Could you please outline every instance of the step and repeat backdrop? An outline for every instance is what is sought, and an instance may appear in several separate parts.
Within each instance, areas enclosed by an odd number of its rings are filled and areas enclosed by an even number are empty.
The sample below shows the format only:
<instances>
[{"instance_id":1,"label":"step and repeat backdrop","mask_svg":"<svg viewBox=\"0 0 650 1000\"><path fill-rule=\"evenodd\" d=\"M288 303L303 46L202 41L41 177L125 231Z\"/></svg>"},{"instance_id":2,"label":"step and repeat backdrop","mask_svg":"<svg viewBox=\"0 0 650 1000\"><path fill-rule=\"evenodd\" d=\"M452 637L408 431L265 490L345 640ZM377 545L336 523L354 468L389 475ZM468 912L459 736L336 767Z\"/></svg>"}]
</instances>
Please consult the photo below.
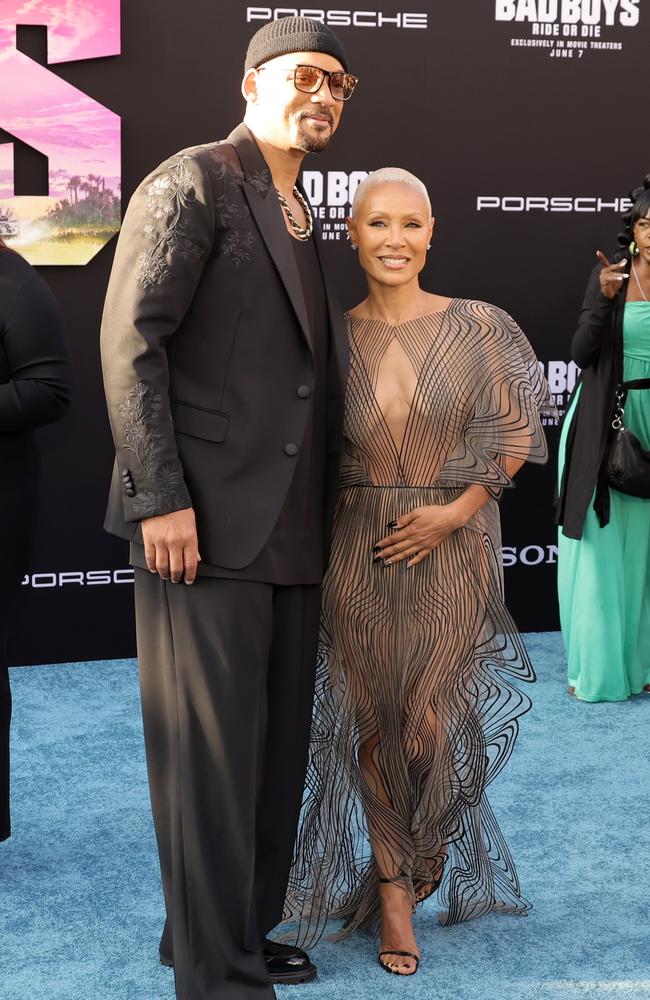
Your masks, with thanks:
<instances>
[{"instance_id":1,"label":"step and repeat backdrop","mask_svg":"<svg viewBox=\"0 0 650 1000\"><path fill-rule=\"evenodd\" d=\"M270 6L222 0L0 0L0 233L42 271L62 306L75 370L75 405L66 422L43 431L44 485L34 567L25 581L13 660L21 664L133 656L132 578L126 545L102 532L102 521L113 456L99 368L99 323L121 213L136 185L157 163L182 147L225 137L244 114L240 88L244 53L251 33L271 19L299 13L323 20L340 34L360 83L328 151L305 159L303 179L321 225L327 260L345 308L358 302L365 292L344 223L357 184L370 170L394 164L415 172L428 185L438 225L422 285L441 294L485 299L508 309L531 339L562 414L579 373L569 358L569 343L596 249L612 250L629 191L649 169L642 97L632 100L650 44L648 0L456 0L452 3L378 0L367 8ZM553 506L558 427L548 426L550 464L522 470L516 489L502 500L503 558L510 607L523 631L558 628L555 592L556 551Z\"/></svg>"}]
</instances>

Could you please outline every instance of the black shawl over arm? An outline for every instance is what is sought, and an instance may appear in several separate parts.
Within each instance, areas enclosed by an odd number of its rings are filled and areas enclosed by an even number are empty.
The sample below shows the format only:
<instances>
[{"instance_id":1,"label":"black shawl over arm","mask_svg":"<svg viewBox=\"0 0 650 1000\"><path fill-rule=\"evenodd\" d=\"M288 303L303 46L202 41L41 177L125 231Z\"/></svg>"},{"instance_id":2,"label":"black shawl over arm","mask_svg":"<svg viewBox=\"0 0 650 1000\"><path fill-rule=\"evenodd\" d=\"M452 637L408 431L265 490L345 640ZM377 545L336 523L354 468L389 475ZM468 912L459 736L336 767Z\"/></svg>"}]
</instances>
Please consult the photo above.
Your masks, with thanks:
<instances>
[{"instance_id":1,"label":"black shawl over arm","mask_svg":"<svg viewBox=\"0 0 650 1000\"><path fill-rule=\"evenodd\" d=\"M0 647L3 643L3 618L23 574L27 571L34 524L39 498L39 459L34 430L40 426L57 420L65 414L70 401L70 371L57 305L47 284L22 256L0 249ZM4 651L0 648L0 667Z\"/></svg>"},{"instance_id":2,"label":"black shawl over arm","mask_svg":"<svg viewBox=\"0 0 650 1000\"><path fill-rule=\"evenodd\" d=\"M21 433L59 419L66 412L70 398L70 374L58 310L49 288L29 264L16 254L3 250L0 254L0 435Z\"/></svg>"},{"instance_id":3,"label":"black shawl over arm","mask_svg":"<svg viewBox=\"0 0 650 1000\"><path fill-rule=\"evenodd\" d=\"M38 456L32 429L62 417L69 403L69 370L56 303L47 285L23 258L3 248L0 252L0 841L10 836L9 791L9 728L11 713L11 698L7 665L9 628L12 623L14 603L19 592L21 579L29 567L38 495Z\"/></svg>"},{"instance_id":4,"label":"black shawl over arm","mask_svg":"<svg viewBox=\"0 0 650 1000\"><path fill-rule=\"evenodd\" d=\"M602 473L613 413L616 387L622 372L622 330L626 283L614 299L609 299L601 292L599 278L601 266L597 265L592 271L587 287L576 331L571 342L571 357L583 370L580 382L582 386L580 398L574 412L567 438L565 467L559 494L557 519L567 537L581 539L585 515L596 488L594 506L602 527L609 522L609 492Z\"/></svg>"},{"instance_id":5,"label":"black shawl over arm","mask_svg":"<svg viewBox=\"0 0 650 1000\"><path fill-rule=\"evenodd\" d=\"M17 503L16 497L36 493L35 480L38 461L34 433L35 428L57 420L65 414L70 401L70 370L57 305L47 284L27 261L13 252L2 250L0 254L0 510L4 510L13 495L12 511Z\"/></svg>"}]
</instances>

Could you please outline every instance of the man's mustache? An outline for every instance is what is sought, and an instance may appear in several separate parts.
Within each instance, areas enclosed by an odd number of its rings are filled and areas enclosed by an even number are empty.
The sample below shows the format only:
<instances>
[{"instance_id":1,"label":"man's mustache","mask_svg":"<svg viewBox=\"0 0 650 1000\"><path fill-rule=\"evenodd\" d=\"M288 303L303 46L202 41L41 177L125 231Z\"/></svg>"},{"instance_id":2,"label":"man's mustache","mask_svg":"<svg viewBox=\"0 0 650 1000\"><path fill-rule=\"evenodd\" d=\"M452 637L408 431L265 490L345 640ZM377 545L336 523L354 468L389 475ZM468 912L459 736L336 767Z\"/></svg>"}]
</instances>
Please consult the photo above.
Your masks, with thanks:
<instances>
[{"instance_id":1,"label":"man's mustache","mask_svg":"<svg viewBox=\"0 0 650 1000\"><path fill-rule=\"evenodd\" d=\"M315 114L325 117L330 125L333 125L333 115L330 109L325 107L317 107L315 106L306 111L299 113L298 118L299 121L307 117L311 117Z\"/></svg>"}]
</instances>

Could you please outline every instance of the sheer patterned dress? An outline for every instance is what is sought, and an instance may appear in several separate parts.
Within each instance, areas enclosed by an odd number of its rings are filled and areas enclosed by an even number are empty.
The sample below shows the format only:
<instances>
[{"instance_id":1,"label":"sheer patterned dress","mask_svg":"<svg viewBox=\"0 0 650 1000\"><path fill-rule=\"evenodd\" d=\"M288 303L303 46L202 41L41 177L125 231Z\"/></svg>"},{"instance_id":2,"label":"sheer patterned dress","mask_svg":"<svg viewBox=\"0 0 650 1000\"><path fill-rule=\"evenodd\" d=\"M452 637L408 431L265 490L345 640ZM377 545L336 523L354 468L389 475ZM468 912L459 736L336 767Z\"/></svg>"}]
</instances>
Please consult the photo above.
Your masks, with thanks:
<instances>
[{"instance_id":1,"label":"sheer patterned dress","mask_svg":"<svg viewBox=\"0 0 650 1000\"><path fill-rule=\"evenodd\" d=\"M512 682L534 680L532 665L504 603L498 496L510 482L504 471L504 456L543 462L548 452L539 414L554 411L547 386L529 342L509 315L484 302L454 299L447 308L398 325L347 316L351 345L351 370L346 399L345 449L330 565L324 585L316 700L307 781L285 912L303 946L319 939L330 916L344 918L341 937L360 927L377 927L379 877L399 880L414 898L444 871L440 894L443 923L459 922L492 911L524 914L530 907L521 892L512 858L484 792L509 758L529 699ZM389 522L418 506L448 503L470 484L485 485L493 499L418 565L374 563L372 550ZM412 369L412 401L403 427L390 426L379 404L388 358Z\"/></svg>"}]
</instances>

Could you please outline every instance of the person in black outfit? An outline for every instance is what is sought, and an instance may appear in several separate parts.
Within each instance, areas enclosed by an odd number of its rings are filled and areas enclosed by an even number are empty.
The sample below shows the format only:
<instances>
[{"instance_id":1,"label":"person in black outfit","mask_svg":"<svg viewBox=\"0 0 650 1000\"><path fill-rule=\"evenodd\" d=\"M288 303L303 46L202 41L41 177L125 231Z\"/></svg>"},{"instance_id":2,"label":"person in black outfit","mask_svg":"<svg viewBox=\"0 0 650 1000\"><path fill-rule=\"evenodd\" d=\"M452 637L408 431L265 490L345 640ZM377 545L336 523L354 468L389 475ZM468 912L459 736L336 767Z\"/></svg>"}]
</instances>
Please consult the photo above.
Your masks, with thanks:
<instances>
[{"instance_id":1,"label":"person in black outfit","mask_svg":"<svg viewBox=\"0 0 650 1000\"><path fill-rule=\"evenodd\" d=\"M316 660L321 582L327 558L341 443L347 348L344 321L325 276L310 209L297 177L304 154L326 148L356 83L338 38L320 22L305 17L283 17L262 27L249 42L242 88L247 104L245 120L226 140L186 149L159 166L133 194L120 235L104 311L102 349L106 393L116 453L106 528L130 540L135 574L136 622L148 773L167 915L160 947L160 961L174 967L178 1000L247 1000L274 996L273 984L313 980L317 971L303 951L270 940L267 935L281 920L307 762Z\"/></svg>"},{"instance_id":2,"label":"person in black outfit","mask_svg":"<svg viewBox=\"0 0 650 1000\"><path fill-rule=\"evenodd\" d=\"M567 438L564 472L559 485L556 519L566 537L579 540L582 536L583 522L591 504L602 527L609 523L610 509L610 494L605 480L604 461L609 441L617 386L623 377L623 324L629 274L624 273L634 261L629 244L633 239L640 219L650 214L650 173L641 185L629 194L634 207L622 217L626 227L618 239L618 250L611 262L598 250L599 262L591 271L580 313L578 327L571 341L571 357L582 370L581 378L574 391L572 403L580 390L579 404L566 412L570 422Z\"/></svg>"},{"instance_id":3,"label":"person in black outfit","mask_svg":"<svg viewBox=\"0 0 650 1000\"><path fill-rule=\"evenodd\" d=\"M9 734L11 706L8 666L9 628L21 580L30 567L33 533L38 504L39 461L34 429L62 418L70 403L70 375L57 307L49 288L34 269L0 240L0 632L0 841L8 838L11 832L9 801Z\"/></svg>"},{"instance_id":4,"label":"person in black outfit","mask_svg":"<svg viewBox=\"0 0 650 1000\"><path fill-rule=\"evenodd\" d=\"M632 434L645 451L650 445L650 174L630 194L631 208L623 215L624 230L618 236L619 247L612 264L601 250L588 283L577 328L571 342L571 357L583 369L563 422L559 448L558 559L558 594L561 625L567 653L568 693L585 702L620 701L641 693L650 694L650 504L644 492L621 490L608 477L609 452L620 390L626 434Z\"/></svg>"}]
</instances>

